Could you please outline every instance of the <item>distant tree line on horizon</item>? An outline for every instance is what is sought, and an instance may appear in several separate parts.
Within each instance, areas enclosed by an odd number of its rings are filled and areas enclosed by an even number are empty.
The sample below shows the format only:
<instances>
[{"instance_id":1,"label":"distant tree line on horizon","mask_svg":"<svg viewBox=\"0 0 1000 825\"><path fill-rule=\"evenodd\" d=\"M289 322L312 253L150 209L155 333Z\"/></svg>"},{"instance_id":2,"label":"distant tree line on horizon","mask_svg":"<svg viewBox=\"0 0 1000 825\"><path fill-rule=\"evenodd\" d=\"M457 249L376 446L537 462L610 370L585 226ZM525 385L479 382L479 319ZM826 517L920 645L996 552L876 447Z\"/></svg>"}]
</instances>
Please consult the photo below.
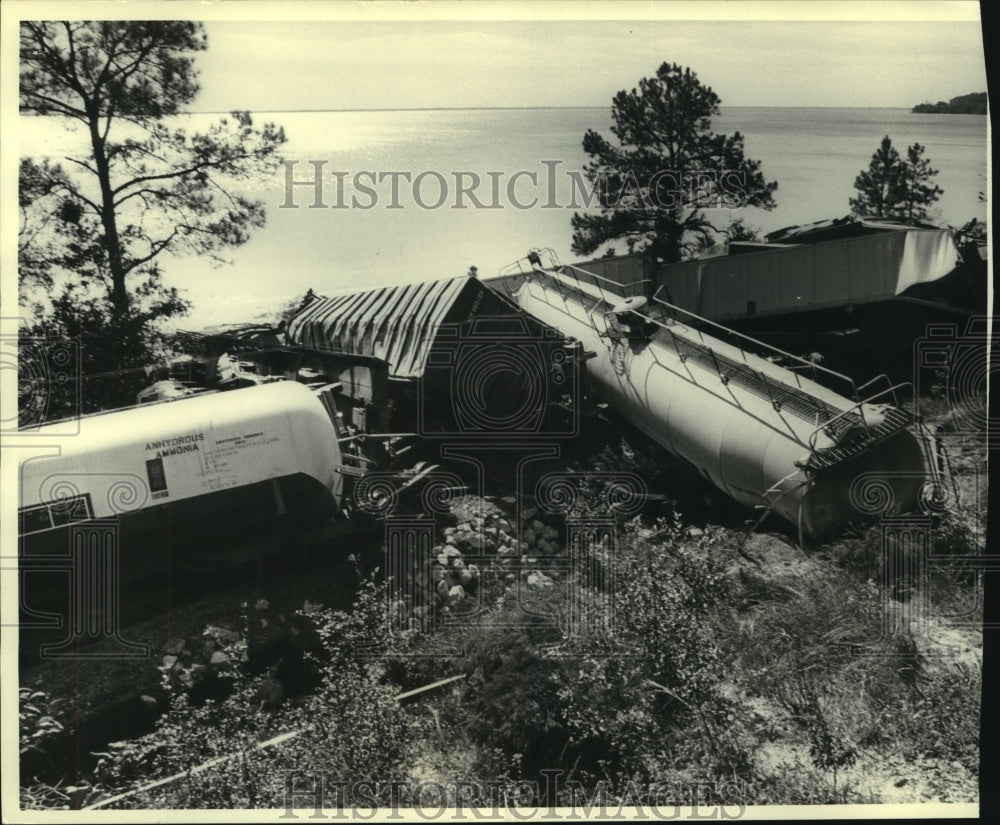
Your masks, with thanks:
<instances>
[{"instance_id":1,"label":"distant tree line on horizon","mask_svg":"<svg viewBox=\"0 0 1000 825\"><path fill-rule=\"evenodd\" d=\"M957 96L947 102L941 101L934 103L927 102L916 105L912 110L913 113L925 113L938 114L942 113L953 114L978 114L985 115L987 111L987 92L981 92Z\"/></svg>"}]
</instances>

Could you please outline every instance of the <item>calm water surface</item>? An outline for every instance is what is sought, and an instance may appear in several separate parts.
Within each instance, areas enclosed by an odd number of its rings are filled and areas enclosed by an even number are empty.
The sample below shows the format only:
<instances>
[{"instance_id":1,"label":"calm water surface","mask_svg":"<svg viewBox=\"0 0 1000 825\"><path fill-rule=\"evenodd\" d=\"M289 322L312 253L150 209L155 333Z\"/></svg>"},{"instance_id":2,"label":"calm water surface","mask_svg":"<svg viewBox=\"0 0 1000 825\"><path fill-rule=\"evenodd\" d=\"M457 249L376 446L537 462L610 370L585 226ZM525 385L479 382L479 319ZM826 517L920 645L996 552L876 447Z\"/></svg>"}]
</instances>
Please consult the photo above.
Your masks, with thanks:
<instances>
[{"instance_id":1,"label":"calm water surface","mask_svg":"<svg viewBox=\"0 0 1000 825\"><path fill-rule=\"evenodd\" d=\"M299 297L310 287L319 292L463 274L473 263L487 276L535 246L553 248L562 260L571 262L572 171L579 172L587 159L580 144L587 128L609 134L610 109L568 109L262 113L254 118L283 124L289 139L283 154L295 162L294 179L312 180L312 161L322 162L324 208L314 208L314 186L295 186L289 201L284 170L255 190L268 206L268 223L245 246L227 253L234 266L217 267L196 258L166 258L163 265L169 281L185 291L196 307L180 325L186 328L248 320ZM977 194L986 190L987 125L985 116L920 115L901 109L725 108L712 124L716 132L742 132L748 156L761 161L764 176L779 183L774 211L746 209L738 213L763 231L848 214L854 179L887 133L900 150L916 141L924 145L944 194L936 205L939 223L957 225L987 213ZM61 154L65 138L54 128L32 123L22 138L22 154ZM214 119L194 115L192 128ZM727 223L730 212L719 214L719 224Z\"/></svg>"}]
</instances>

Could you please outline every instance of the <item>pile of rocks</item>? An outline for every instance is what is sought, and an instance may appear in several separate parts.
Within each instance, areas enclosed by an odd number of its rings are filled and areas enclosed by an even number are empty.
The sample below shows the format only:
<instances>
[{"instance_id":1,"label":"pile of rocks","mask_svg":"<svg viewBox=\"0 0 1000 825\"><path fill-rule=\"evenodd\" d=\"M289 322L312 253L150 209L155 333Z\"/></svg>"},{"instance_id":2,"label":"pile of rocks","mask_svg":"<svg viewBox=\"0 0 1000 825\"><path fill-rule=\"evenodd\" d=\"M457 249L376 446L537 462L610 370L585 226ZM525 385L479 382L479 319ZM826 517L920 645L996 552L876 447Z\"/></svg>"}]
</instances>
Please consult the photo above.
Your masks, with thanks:
<instances>
[{"instance_id":1,"label":"pile of rocks","mask_svg":"<svg viewBox=\"0 0 1000 825\"><path fill-rule=\"evenodd\" d=\"M562 552L564 548L563 542L564 530L564 525L554 526L555 516L549 514L544 521L536 508L527 508L521 512L521 522L524 526L521 533L519 546L524 554L528 555L555 556Z\"/></svg>"},{"instance_id":2,"label":"pile of rocks","mask_svg":"<svg viewBox=\"0 0 1000 825\"><path fill-rule=\"evenodd\" d=\"M233 666L233 658L225 649L243 640L241 634L229 628L209 624L202 637L172 638L165 644L161 664L158 668L162 675L163 688L168 692L184 692L206 699L224 690L220 680ZM244 652L240 658L245 661L246 657Z\"/></svg>"},{"instance_id":3,"label":"pile of rocks","mask_svg":"<svg viewBox=\"0 0 1000 825\"><path fill-rule=\"evenodd\" d=\"M510 586L517 577L512 569L516 566L522 573L528 586L551 586L551 577L534 566L543 564L542 559L563 552L563 529L554 516L541 514L536 508L526 508L521 513L519 530L517 516L491 501L475 496L464 496L451 502L449 514L440 520L448 526L440 527L441 542L434 545L421 570L416 564L407 574L407 586L413 602L409 607L411 628L423 627L437 611L460 612L472 609L486 573L496 574Z\"/></svg>"}]
</instances>

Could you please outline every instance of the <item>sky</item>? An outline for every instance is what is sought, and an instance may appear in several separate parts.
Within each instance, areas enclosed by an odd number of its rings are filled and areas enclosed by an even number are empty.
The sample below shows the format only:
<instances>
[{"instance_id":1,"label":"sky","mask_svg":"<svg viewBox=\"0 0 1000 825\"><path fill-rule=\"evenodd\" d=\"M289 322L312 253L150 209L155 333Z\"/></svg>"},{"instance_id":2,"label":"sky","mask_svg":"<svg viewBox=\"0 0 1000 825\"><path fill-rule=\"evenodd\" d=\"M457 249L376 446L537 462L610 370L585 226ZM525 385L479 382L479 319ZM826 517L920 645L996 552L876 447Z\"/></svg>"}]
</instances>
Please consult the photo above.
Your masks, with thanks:
<instances>
[{"instance_id":1,"label":"sky","mask_svg":"<svg viewBox=\"0 0 1000 825\"><path fill-rule=\"evenodd\" d=\"M209 50L198 58L204 87L195 107L204 112L237 107L251 110L557 106L606 106L617 91L651 75L664 60L690 66L729 106L822 106L905 107L987 89L980 29L977 16L968 22L842 21L444 21L208 22Z\"/></svg>"},{"instance_id":2,"label":"sky","mask_svg":"<svg viewBox=\"0 0 1000 825\"><path fill-rule=\"evenodd\" d=\"M209 49L197 57L203 91L193 106L196 111L397 108L606 106L617 91L651 75L664 60L688 66L730 106L905 107L987 89L978 3L965 0L868 0L864 2L796 2L792 0L645 0L552 0L542 3L517 0L386 2L296 2L164 0L160 2L4 0L6 38L16 38L17 16L57 19L114 17L202 19L209 35Z\"/></svg>"}]
</instances>

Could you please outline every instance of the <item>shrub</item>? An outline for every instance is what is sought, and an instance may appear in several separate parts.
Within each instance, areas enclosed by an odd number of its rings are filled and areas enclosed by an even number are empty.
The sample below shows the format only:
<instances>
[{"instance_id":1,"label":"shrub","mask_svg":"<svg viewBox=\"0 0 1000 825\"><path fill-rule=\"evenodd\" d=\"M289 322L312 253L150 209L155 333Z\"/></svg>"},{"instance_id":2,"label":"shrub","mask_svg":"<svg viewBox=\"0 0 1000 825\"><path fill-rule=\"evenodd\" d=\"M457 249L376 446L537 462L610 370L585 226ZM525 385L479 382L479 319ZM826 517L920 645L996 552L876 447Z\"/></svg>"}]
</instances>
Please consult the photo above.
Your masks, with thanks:
<instances>
[{"instance_id":1,"label":"shrub","mask_svg":"<svg viewBox=\"0 0 1000 825\"><path fill-rule=\"evenodd\" d=\"M409 719L395 698L399 688L385 680L385 672L379 661L360 658L355 654L371 642L384 641L387 635L385 588L369 582L361 589L353 612L318 610L304 616L320 641L319 653L306 653L322 674L318 689L310 695L268 711L261 699L261 686L268 676L250 674L246 667L232 666L233 691L223 699L196 704L185 693L175 693L153 732L135 740L113 744L98 764L97 777L106 796L141 789L153 781L184 774L170 783L134 794L115 805L131 808L237 808L284 807L289 771L314 769L338 780L391 779L402 777ZM261 750L259 743L286 732L296 734L282 744ZM242 639L229 650L234 663L241 660L237 649L247 643Z\"/></svg>"}]
</instances>

